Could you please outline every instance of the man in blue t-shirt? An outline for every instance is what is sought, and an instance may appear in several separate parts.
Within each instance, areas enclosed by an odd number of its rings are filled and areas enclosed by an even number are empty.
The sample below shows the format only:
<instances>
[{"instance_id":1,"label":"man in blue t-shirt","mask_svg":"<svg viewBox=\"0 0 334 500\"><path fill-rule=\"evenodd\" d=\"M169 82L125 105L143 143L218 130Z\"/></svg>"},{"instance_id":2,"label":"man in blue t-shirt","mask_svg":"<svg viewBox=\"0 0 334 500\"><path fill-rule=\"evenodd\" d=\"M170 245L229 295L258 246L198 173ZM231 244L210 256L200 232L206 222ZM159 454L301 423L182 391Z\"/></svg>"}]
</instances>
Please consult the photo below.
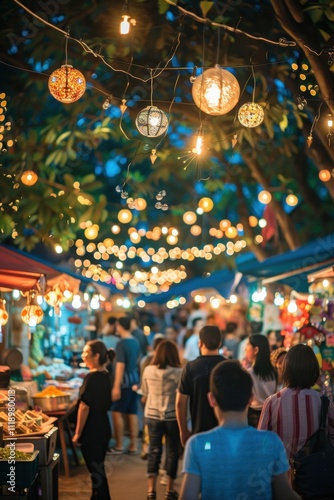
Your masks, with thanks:
<instances>
[{"instance_id":1,"label":"man in blue t-shirt","mask_svg":"<svg viewBox=\"0 0 334 500\"><path fill-rule=\"evenodd\" d=\"M192 436L186 443L183 470L184 474L180 497L180 500L197 500L201 492L201 500L282 500L292 500L300 498L290 487L287 474L289 466L283 444L277 435L270 431L260 431L247 425L247 411L249 402L252 396L252 380L248 372L243 369L238 361L228 360L220 363L211 371L209 400L215 411L219 426L209 431Z\"/></svg>"}]
</instances>

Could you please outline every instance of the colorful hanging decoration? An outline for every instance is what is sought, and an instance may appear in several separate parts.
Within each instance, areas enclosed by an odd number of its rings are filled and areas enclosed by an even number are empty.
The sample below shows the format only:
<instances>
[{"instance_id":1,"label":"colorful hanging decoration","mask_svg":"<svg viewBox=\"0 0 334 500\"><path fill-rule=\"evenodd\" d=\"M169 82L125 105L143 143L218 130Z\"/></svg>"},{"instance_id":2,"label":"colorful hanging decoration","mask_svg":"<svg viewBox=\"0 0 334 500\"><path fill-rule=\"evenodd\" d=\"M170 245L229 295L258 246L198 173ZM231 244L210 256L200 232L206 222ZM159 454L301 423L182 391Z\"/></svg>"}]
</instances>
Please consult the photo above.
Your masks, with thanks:
<instances>
[{"instance_id":1,"label":"colorful hanging decoration","mask_svg":"<svg viewBox=\"0 0 334 500\"><path fill-rule=\"evenodd\" d=\"M0 327L6 325L9 317L7 311L6 312L5 301L2 299L0 299Z\"/></svg>"},{"instance_id":2,"label":"colorful hanging decoration","mask_svg":"<svg viewBox=\"0 0 334 500\"><path fill-rule=\"evenodd\" d=\"M71 66L66 64L52 72L49 78L48 83L49 90L52 96L57 100L65 104L72 103L81 98L86 89L86 80L82 73Z\"/></svg>"},{"instance_id":3,"label":"colorful hanging decoration","mask_svg":"<svg viewBox=\"0 0 334 500\"><path fill-rule=\"evenodd\" d=\"M192 92L192 96L197 107L209 115L222 115L227 113L235 107L239 99L240 93L240 87L238 82L232 73L216 65L215 67L204 71L203 74L198 76L193 83Z\"/></svg>"},{"instance_id":4,"label":"colorful hanging decoration","mask_svg":"<svg viewBox=\"0 0 334 500\"><path fill-rule=\"evenodd\" d=\"M241 106L238 112L238 119L240 123L244 126L248 128L253 128L259 126L263 122L264 118L264 112L263 108L259 104L252 102L248 102Z\"/></svg>"},{"instance_id":5,"label":"colorful hanging decoration","mask_svg":"<svg viewBox=\"0 0 334 500\"><path fill-rule=\"evenodd\" d=\"M42 308L38 305L37 300L37 296L35 291L27 293L27 305L23 309L21 313L21 318L23 322L31 327L33 327L40 323L43 319L44 314Z\"/></svg>"}]
</instances>

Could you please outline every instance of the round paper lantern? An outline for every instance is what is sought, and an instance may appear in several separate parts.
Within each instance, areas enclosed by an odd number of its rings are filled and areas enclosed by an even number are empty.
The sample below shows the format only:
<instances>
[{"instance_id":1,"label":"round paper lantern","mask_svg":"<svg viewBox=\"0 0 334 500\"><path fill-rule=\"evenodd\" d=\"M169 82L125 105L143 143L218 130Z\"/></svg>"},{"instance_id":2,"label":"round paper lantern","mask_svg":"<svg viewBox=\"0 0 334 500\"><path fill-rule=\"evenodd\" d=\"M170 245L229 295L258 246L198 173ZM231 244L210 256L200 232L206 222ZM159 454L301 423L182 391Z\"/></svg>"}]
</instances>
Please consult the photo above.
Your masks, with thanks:
<instances>
[{"instance_id":1,"label":"round paper lantern","mask_svg":"<svg viewBox=\"0 0 334 500\"><path fill-rule=\"evenodd\" d=\"M240 107L238 114L238 119L242 125L248 128L253 128L259 125L263 122L264 118L264 111L262 107L258 104L253 102L249 102Z\"/></svg>"},{"instance_id":2,"label":"round paper lantern","mask_svg":"<svg viewBox=\"0 0 334 500\"><path fill-rule=\"evenodd\" d=\"M23 172L21 176L21 182L26 185L29 186L30 186L34 185L37 181L38 180L38 176L34 171L30 170L27 170Z\"/></svg>"},{"instance_id":3,"label":"round paper lantern","mask_svg":"<svg viewBox=\"0 0 334 500\"><path fill-rule=\"evenodd\" d=\"M0 299L0 326L3 326L7 324L8 320L8 314L5 307L5 303L4 300Z\"/></svg>"},{"instance_id":4,"label":"round paper lantern","mask_svg":"<svg viewBox=\"0 0 334 500\"><path fill-rule=\"evenodd\" d=\"M130 210L126 209L121 209L118 214L118 218L119 222L124 223L129 223L132 219L132 214Z\"/></svg>"},{"instance_id":5,"label":"round paper lantern","mask_svg":"<svg viewBox=\"0 0 334 500\"><path fill-rule=\"evenodd\" d=\"M161 110L155 106L148 106L141 111L137 116L136 121L136 125L139 132L143 135L147 137L156 137L161 135L167 131L168 125L168 119L165 113Z\"/></svg>"},{"instance_id":6,"label":"round paper lantern","mask_svg":"<svg viewBox=\"0 0 334 500\"><path fill-rule=\"evenodd\" d=\"M209 198L208 197L204 197L199 200L198 205L204 212L208 212L211 211L214 205L213 201Z\"/></svg>"},{"instance_id":7,"label":"round paper lantern","mask_svg":"<svg viewBox=\"0 0 334 500\"><path fill-rule=\"evenodd\" d=\"M35 326L40 323L43 319L43 311L39 305L31 304L30 305L26 305L23 309L21 313L21 318L24 323L32 327Z\"/></svg>"},{"instance_id":8,"label":"round paper lantern","mask_svg":"<svg viewBox=\"0 0 334 500\"><path fill-rule=\"evenodd\" d=\"M75 102L84 94L86 87L86 82L82 73L74 68L70 65L64 65L51 73L48 82L49 91L54 98L59 101L66 104Z\"/></svg>"},{"instance_id":9,"label":"round paper lantern","mask_svg":"<svg viewBox=\"0 0 334 500\"><path fill-rule=\"evenodd\" d=\"M203 74L198 76L195 80L192 89L192 95L196 106L204 112L211 115L222 115L227 113L235 107L239 99L240 93L239 83L232 73L217 66L215 67L204 71Z\"/></svg>"}]
</instances>

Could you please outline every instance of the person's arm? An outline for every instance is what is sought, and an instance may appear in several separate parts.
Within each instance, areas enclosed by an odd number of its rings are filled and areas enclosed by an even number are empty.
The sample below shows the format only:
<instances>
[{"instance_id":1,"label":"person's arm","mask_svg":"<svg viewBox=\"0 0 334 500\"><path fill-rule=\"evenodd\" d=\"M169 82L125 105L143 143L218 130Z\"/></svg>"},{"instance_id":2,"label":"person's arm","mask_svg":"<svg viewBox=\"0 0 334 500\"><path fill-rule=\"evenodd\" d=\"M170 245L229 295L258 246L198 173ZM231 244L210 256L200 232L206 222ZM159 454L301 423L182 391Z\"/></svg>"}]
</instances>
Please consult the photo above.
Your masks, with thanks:
<instances>
[{"instance_id":1,"label":"person's arm","mask_svg":"<svg viewBox=\"0 0 334 500\"><path fill-rule=\"evenodd\" d=\"M270 419L271 411L271 401L270 397L265 400L265 401L263 405L258 424L257 428L263 430L271 430L271 423Z\"/></svg>"},{"instance_id":2,"label":"person's arm","mask_svg":"<svg viewBox=\"0 0 334 500\"><path fill-rule=\"evenodd\" d=\"M121 397L121 384L122 382L125 369L125 363L121 362L117 362L116 364L115 377L114 383L112 391L112 400L115 401L119 400Z\"/></svg>"},{"instance_id":3,"label":"person's arm","mask_svg":"<svg viewBox=\"0 0 334 500\"><path fill-rule=\"evenodd\" d=\"M88 405L87 405L82 401L81 401L78 408L77 419L75 433L72 439L72 443L79 445L80 443L80 438L88 417L90 409Z\"/></svg>"},{"instance_id":4,"label":"person's arm","mask_svg":"<svg viewBox=\"0 0 334 500\"><path fill-rule=\"evenodd\" d=\"M177 392L176 397L176 416L180 433L180 439L183 447L185 447L186 442L190 438L191 434L188 428L187 423L187 409L189 396L188 395Z\"/></svg>"},{"instance_id":5,"label":"person's arm","mask_svg":"<svg viewBox=\"0 0 334 500\"><path fill-rule=\"evenodd\" d=\"M288 476L286 472L273 477L272 482L272 486L273 500L291 500L302 499L297 493L293 491L289 483Z\"/></svg>"},{"instance_id":6,"label":"person's arm","mask_svg":"<svg viewBox=\"0 0 334 500\"><path fill-rule=\"evenodd\" d=\"M195 474L185 473L182 482L180 495L179 500L198 500L200 492L201 486L201 480L200 476Z\"/></svg>"}]
</instances>

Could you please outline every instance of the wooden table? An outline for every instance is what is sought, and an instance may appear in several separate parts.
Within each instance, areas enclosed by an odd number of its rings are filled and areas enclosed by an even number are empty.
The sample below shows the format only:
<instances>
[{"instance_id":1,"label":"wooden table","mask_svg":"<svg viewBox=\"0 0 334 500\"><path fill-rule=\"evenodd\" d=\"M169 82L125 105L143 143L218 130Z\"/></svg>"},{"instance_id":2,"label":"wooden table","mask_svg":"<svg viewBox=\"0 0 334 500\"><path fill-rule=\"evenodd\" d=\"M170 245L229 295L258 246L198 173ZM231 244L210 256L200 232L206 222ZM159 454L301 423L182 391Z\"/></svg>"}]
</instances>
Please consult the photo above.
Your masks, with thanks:
<instances>
[{"instance_id":1,"label":"wooden table","mask_svg":"<svg viewBox=\"0 0 334 500\"><path fill-rule=\"evenodd\" d=\"M79 465L79 462L75 446L72 442L72 433L70 425L69 420L70 415L74 413L76 406L74 405L67 410L51 411L45 411L46 414L51 417L55 417L58 419L58 423L55 424L58 426L59 435L61 450L61 457L64 467L64 472L67 477L70 477L70 469L67 451L66 437L66 433L67 433L69 445L72 451L74 459L77 465Z\"/></svg>"}]
</instances>

